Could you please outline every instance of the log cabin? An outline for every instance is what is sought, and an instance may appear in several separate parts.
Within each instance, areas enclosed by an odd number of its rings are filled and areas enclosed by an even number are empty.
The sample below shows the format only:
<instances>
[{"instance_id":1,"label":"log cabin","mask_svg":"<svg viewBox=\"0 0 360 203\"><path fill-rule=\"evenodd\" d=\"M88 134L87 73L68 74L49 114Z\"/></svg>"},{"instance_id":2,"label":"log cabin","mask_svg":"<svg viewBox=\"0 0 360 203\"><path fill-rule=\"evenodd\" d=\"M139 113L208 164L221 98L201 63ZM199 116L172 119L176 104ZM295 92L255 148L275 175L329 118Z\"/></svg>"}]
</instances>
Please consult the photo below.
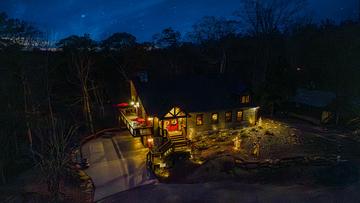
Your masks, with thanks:
<instances>
[{"instance_id":1,"label":"log cabin","mask_svg":"<svg viewBox=\"0 0 360 203\"><path fill-rule=\"evenodd\" d=\"M134 137L141 137L143 144L155 151L166 153L170 148L174 151L185 151L189 150L189 144L193 138L203 132L216 131L233 128L239 128L251 125L255 125L258 118L259 107L253 104L250 89L235 77L223 75L217 76L184 76L161 78L149 78L142 76L129 81L130 87L130 98L129 106L120 110L121 113L119 118L126 126Z\"/></svg>"}]
</instances>

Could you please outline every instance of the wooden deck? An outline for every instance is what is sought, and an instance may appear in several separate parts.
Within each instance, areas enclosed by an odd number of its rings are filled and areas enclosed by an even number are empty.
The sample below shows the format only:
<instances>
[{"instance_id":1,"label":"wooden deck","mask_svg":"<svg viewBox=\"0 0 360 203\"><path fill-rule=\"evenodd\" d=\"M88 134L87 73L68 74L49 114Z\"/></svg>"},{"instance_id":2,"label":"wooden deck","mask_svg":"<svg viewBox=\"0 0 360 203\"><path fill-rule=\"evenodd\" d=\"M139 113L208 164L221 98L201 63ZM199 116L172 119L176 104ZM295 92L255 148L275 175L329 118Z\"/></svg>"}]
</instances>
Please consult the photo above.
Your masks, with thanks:
<instances>
[{"instance_id":1,"label":"wooden deck","mask_svg":"<svg viewBox=\"0 0 360 203\"><path fill-rule=\"evenodd\" d=\"M119 121L122 122L129 131L132 136L135 137L149 136L153 134L153 126L151 125L141 124L133 120L137 118L138 117L134 114L130 114L126 115L125 114L124 112L120 110L119 113L120 111Z\"/></svg>"}]
</instances>

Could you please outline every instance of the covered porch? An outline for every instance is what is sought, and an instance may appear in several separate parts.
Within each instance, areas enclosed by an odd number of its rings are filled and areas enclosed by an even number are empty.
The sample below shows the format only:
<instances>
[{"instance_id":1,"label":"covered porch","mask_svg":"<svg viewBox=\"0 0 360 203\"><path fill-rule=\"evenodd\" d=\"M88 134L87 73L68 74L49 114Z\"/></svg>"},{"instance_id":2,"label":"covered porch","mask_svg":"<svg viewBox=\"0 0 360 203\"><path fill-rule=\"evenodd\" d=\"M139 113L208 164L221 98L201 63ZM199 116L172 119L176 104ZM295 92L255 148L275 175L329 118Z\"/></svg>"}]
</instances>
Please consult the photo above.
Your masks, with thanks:
<instances>
[{"instance_id":1,"label":"covered porch","mask_svg":"<svg viewBox=\"0 0 360 203\"><path fill-rule=\"evenodd\" d=\"M158 128L159 136L164 137L164 138L170 140L172 144L173 142L174 150L177 151L186 151L188 148L189 139L187 137L187 119L189 115L181 109L178 107L173 107L172 109L163 116L159 118L158 124Z\"/></svg>"}]
</instances>

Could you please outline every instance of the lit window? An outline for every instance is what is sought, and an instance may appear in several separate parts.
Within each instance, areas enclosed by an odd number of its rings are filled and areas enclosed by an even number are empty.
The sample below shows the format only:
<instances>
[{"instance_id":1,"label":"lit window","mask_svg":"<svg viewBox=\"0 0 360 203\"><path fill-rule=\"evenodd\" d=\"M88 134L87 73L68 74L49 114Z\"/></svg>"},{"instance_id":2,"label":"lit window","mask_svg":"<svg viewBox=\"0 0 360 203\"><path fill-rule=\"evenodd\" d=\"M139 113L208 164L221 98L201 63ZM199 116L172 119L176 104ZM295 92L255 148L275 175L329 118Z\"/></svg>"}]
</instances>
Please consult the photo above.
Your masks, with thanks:
<instances>
[{"instance_id":1,"label":"lit window","mask_svg":"<svg viewBox=\"0 0 360 203\"><path fill-rule=\"evenodd\" d=\"M241 103L246 104L246 103L250 103L250 96L248 95L244 95L246 96L242 96L241 99Z\"/></svg>"},{"instance_id":2,"label":"lit window","mask_svg":"<svg viewBox=\"0 0 360 203\"><path fill-rule=\"evenodd\" d=\"M203 125L203 114L199 114L197 115L196 116L196 125Z\"/></svg>"},{"instance_id":3,"label":"lit window","mask_svg":"<svg viewBox=\"0 0 360 203\"><path fill-rule=\"evenodd\" d=\"M225 115L225 121L228 122L232 122L232 112L230 111L228 112L226 112Z\"/></svg>"},{"instance_id":4,"label":"lit window","mask_svg":"<svg viewBox=\"0 0 360 203\"><path fill-rule=\"evenodd\" d=\"M218 123L219 119L218 113L213 113L211 116L211 121L213 124Z\"/></svg>"},{"instance_id":5,"label":"lit window","mask_svg":"<svg viewBox=\"0 0 360 203\"><path fill-rule=\"evenodd\" d=\"M243 120L243 111L237 111L236 118L237 122L238 120L239 122Z\"/></svg>"}]
</instances>

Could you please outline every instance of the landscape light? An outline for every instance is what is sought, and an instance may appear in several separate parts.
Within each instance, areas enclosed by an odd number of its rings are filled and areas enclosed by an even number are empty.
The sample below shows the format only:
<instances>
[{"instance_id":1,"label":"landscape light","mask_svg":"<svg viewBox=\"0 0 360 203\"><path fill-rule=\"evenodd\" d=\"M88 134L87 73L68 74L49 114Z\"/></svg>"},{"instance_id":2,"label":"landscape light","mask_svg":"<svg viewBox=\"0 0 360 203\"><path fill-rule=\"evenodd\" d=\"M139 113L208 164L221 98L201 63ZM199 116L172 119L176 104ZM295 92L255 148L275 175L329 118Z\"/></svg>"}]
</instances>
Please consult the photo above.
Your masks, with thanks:
<instances>
[{"instance_id":1,"label":"landscape light","mask_svg":"<svg viewBox=\"0 0 360 203\"><path fill-rule=\"evenodd\" d=\"M154 142L153 138L148 138L147 141L149 146L152 146Z\"/></svg>"}]
</instances>

